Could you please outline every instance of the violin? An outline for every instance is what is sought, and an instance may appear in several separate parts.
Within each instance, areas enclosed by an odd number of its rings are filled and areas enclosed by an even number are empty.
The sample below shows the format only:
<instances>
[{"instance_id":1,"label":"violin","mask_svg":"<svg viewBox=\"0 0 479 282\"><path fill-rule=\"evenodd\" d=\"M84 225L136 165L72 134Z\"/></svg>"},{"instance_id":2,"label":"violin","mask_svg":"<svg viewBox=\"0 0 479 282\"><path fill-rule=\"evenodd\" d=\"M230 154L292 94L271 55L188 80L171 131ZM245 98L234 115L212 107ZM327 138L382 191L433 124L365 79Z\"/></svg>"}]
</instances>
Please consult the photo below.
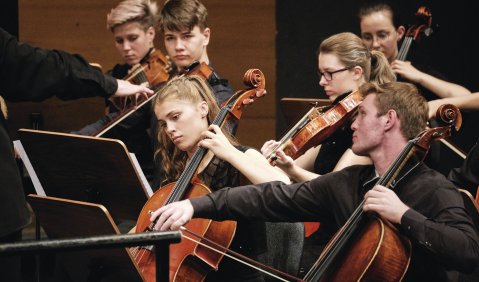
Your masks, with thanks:
<instances>
[{"instance_id":1,"label":"violin","mask_svg":"<svg viewBox=\"0 0 479 282\"><path fill-rule=\"evenodd\" d=\"M421 6L416 13L416 17L418 24L413 25L407 30L406 35L401 45L398 55L397 60L405 61L408 53L413 42L419 40L422 34L428 37L433 33L432 24L432 14L430 10L425 6ZM452 143L446 138L438 140L464 160L466 157L466 153L460 148L456 145Z\"/></svg>"},{"instance_id":2,"label":"violin","mask_svg":"<svg viewBox=\"0 0 479 282\"><path fill-rule=\"evenodd\" d=\"M165 55L159 50L153 50L150 54L145 62L135 65L127 76L126 75L123 79L137 85L147 82L150 86L151 89L155 90L163 83L169 80L170 74L165 70L169 67L169 63ZM129 98L125 97L119 97L110 99L113 104L121 111L128 110L128 107L133 107L127 104Z\"/></svg>"},{"instance_id":3,"label":"violin","mask_svg":"<svg viewBox=\"0 0 479 282\"><path fill-rule=\"evenodd\" d=\"M282 149L285 154L295 159L304 154L307 150L320 144L335 132L338 128L342 127L345 123L354 113L358 105L362 102L363 98L359 91L357 90L350 93L345 97L341 101L324 112L318 112L316 108L313 108L280 140L280 144L273 149L267 157L270 162L275 160L275 154L277 150Z\"/></svg>"},{"instance_id":4,"label":"violin","mask_svg":"<svg viewBox=\"0 0 479 282\"><path fill-rule=\"evenodd\" d=\"M398 55L397 59L401 61L405 60L413 42L419 39L420 35L423 34L427 36L431 35L433 31L431 27L432 23L432 14L428 8L424 6L421 6L416 13L416 17L420 23L413 25L407 30L406 35L401 45Z\"/></svg>"},{"instance_id":5,"label":"violin","mask_svg":"<svg viewBox=\"0 0 479 282\"><path fill-rule=\"evenodd\" d=\"M377 216L367 216L363 210L364 199L344 225L334 236L325 248L314 265L304 278L304 281L401 281L406 272L411 258L411 244L409 240L399 234L393 225ZM456 130L460 129L460 111L454 105L444 105L438 109L439 115L446 125L426 130L410 141L384 174L375 185L381 185L393 189L392 185L408 161L414 168L425 156L432 142L443 138L451 134L452 129ZM411 158L417 155L417 159Z\"/></svg>"},{"instance_id":6,"label":"violin","mask_svg":"<svg viewBox=\"0 0 479 282\"><path fill-rule=\"evenodd\" d=\"M137 65L125 79L133 83L138 84L148 82L150 86L154 89L158 85L168 80L169 80L170 74L166 70L169 64L169 63L165 55L159 50L155 50L148 58L143 64Z\"/></svg>"},{"instance_id":7,"label":"violin","mask_svg":"<svg viewBox=\"0 0 479 282\"><path fill-rule=\"evenodd\" d=\"M157 94L160 89L166 81L163 81L155 85L156 92L152 95L145 99L139 101L138 105L127 108L120 112L120 114L113 119L102 128L91 136L100 137L126 118L149 103ZM206 80L211 76L212 72L211 68L205 63L195 62L176 75L168 78L170 79L174 77L186 75L198 75ZM159 65L159 63L151 64L152 65ZM157 59L152 60L157 62ZM158 78L159 76L155 76Z\"/></svg>"},{"instance_id":8,"label":"violin","mask_svg":"<svg viewBox=\"0 0 479 282\"><path fill-rule=\"evenodd\" d=\"M204 219L194 219L184 226L188 233L199 234L203 238L197 242L193 240L183 240L180 244L170 245L170 281L203 281L209 271L218 269L218 266L225 253L210 250L217 247L228 248L233 238L236 228L236 221L224 221L220 222ZM149 221L151 211L155 210L164 205L187 198L197 197L208 194L212 191L202 183L197 175L198 168L207 152L205 148L199 147L187 165L177 182L168 184L156 191L144 206L138 218L136 232L151 232L155 224ZM219 126L223 125L225 121L232 118L239 120L245 106L250 104L265 94L264 88L265 80L263 73L257 69L250 69L245 73L244 82L249 88L246 90L235 93L217 115L213 123ZM132 249L132 251L136 262L146 281L155 281L156 261L154 250L150 247ZM184 238L190 239L184 233Z\"/></svg>"},{"instance_id":9,"label":"violin","mask_svg":"<svg viewBox=\"0 0 479 282\"><path fill-rule=\"evenodd\" d=\"M363 98L361 94L357 90L346 95L339 103L334 106L326 107L312 107L287 133L280 141L278 145L271 151L267 158L271 162L276 161L276 151L282 148L286 155L296 159L311 148L320 144L335 132L338 128L342 127L345 123L354 113L358 105L362 102ZM305 232L305 238L309 237L319 229L320 222L304 222Z\"/></svg>"}]
</instances>

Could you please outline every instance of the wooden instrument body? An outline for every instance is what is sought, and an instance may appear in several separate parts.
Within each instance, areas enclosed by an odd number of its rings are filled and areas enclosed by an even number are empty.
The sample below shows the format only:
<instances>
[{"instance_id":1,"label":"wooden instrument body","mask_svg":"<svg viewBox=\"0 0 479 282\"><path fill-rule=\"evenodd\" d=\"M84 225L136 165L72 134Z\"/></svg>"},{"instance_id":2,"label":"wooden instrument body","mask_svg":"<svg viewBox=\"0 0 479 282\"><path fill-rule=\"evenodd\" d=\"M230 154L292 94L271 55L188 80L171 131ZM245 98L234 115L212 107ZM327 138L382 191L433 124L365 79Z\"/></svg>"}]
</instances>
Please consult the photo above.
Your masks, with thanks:
<instances>
[{"instance_id":1,"label":"wooden instrument body","mask_svg":"<svg viewBox=\"0 0 479 282\"><path fill-rule=\"evenodd\" d=\"M411 253L411 243L389 223L377 217L365 213L363 209L365 200L363 200L342 227L329 242L315 264L305 277L305 281L401 281L404 276L409 265ZM461 115L457 107L450 105L443 105L438 110L437 115L446 126L429 129L422 132L415 138L409 141L401 152L375 184L393 189L393 184L406 163L413 156L419 157L412 160L417 162L423 159L432 142L449 136L453 128L459 130L461 122Z\"/></svg>"},{"instance_id":2,"label":"wooden instrument body","mask_svg":"<svg viewBox=\"0 0 479 282\"><path fill-rule=\"evenodd\" d=\"M364 227L359 231L358 238L351 247L344 252L341 260L337 262L338 267L324 277L322 281L402 281L410 262L411 252L411 243L407 239L400 235L394 227L380 218L375 217L370 219Z\"/></svg>"},{"instance_id":3,"label":"wooden instrument body","mask_svg":"<svg viewBox=\"0 0 479 282\"><path fill-rule=\"evenodd\" d=\"M219 245L222 250L229 248L236 230L236 221L216 221L204 219L193 219L184 226L190 234L194 234L201 238L198 243L190 238L170 247L170 281L203 281L210 270L218 270L218 266L224 255L215 245ZM204 147L200 147L191 158L177 181L164 186L154 193L144 206L138 218L136 232L147 232L152 230L154 224L150 220L150 213L163 206L184 199L197 197L209 194L211 190L202 183L197 175L199 167L207 151ZM249 89L237 92L219 112L212 123L219 126L223 125L225 121L232 117L239 121L244 107L252 103L258 98L264 96L265 78L262 72L258 69L249 69L245 74L243 81ZM156 273L156 258L153 251L143 248L134 257L147 281L155 281ZM189 75L197 74L206 78L211 74L211 70L206 64L202 63L187 74ZM196 69L200 73L194 73Z\"/></svg>"},{"instance_id":4,"label":"wooden instrument body","mask_svg":"<svg viewBox=\"0 0 479 282\"><path fill-rule=\"evenodd\" d=\"M183 240L178 244L174 244L170 246L170 255L169 264L171 281L202 281L207 274L212 269L217 270L219 262L223 255L209 249L190 240ZM227 249L230 245L236 229L236 222L232 221L225 221L219 222L207 219L193 219L184 226L190 230L221 245ZM144 206L137 223L137 230L146 230L151 223L149 213L149 211L154 211L163 206L166 200L171 193L175 183L171 183L162 187L154 193ZM137 261L139 267L142 271L146 281L156 281L156 259L153 251L146 251L144 255L139 257ZM211 193L208 187L199 183L195 183L188 191L185 198L193 198L205 195ZM206 241L202 243L208 244Z\"/></svg>"},{"instance_id":5,"label":"wooden instrument body","mask_svg":"<svg viewBox=\"0 0 479 282\"><path fill-rule=\"evenodd\" d=\"M345 124L354 113L358 105L362 102L363 98L359 91L354 91L334 106L325 112L318 115L303 127L289 140L284 144L283 149L285 154L295 159L304 154L307 150L320 144L331 135L339 128Z\"/></svg>"}]
</instances>

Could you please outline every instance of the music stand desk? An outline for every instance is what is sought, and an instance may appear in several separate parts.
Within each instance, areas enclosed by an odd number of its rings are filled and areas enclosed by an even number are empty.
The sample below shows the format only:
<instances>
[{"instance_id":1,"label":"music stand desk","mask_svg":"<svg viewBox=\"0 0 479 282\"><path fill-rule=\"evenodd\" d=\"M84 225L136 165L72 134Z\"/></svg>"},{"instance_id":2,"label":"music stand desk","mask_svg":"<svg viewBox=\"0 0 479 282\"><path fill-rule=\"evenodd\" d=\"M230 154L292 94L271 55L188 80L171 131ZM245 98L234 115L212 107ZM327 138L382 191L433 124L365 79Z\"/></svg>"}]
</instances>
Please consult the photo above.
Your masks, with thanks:
<instances>
[{"instance_id":1,"label":"music stand desk","mask_svg":"<svg viewBox=\"0 0 479 282\"><path fill-rule=\"evenodd\" d=\"M331 101L328 99L304 98L281 98L280 103L281 109L286 121L289 128L296 123L302 117L316 104L319 106L327 106L331 104Z\"/></svg>"},{"instance_id":2,"label":"music stand desk","mask_svg":"<svg viewBox=\"0 0 479 282\"><path fill-rule=\"evenodd\" d=\"M30 194L27 198L35 214L37 219L50 239L66 239L82 237L89 237L99 235L109 235L120 234L118 229L108 211L104 206L96 204L39 195ZM71 277L75 281L91 281L87 279L106 279L109 281L119 280L124 281L142 281L143 279L137 266L127 248L107 248L109 249L86 250L57 254L57 261Z\"/></svg>"},{"instance_id":3,"label":"music stand desk","mask_svg":"<svg viewBox=\"0 0 479 282\"><path fill-rule=\"evenodd\" d=\"M143 173L133 160L123 142L119 140L36 130L20 129L18 135L24 150L44 191L46 196L100 204L104 205L115 220L136 220L152 189L142 181Z\"/></svg>"}]
</instances>

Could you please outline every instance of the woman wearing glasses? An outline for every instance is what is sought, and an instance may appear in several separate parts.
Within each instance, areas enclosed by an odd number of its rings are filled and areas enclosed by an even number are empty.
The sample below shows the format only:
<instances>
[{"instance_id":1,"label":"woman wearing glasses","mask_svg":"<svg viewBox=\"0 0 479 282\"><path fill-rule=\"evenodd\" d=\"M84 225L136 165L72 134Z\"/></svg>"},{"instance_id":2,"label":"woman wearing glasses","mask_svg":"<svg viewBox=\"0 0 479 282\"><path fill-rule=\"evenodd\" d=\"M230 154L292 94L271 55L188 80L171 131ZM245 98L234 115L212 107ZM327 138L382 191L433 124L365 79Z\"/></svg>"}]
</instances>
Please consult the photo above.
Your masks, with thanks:
<instances>
[{"instance_id":1,"label":"woman wearing glasses","mask_svg":"<svg viewBox=\"0 0 479 282\"><path fill-rule=\"evenodd\" d=\"M333 104L337 103L344 97L343 93L356 90L363 84L370 81L381 83L393 81L395 77L384 54L378 51L369 51L360 38L352 33L339 33L324 40L318 50L318 65L319 83L324 89L326 94ZM368 158L355 155L350 148L352 144L352 131L348 122L344 127L338 130L320 145L310 149L303 155L294 161L291 157L287 156L280 149L276 153L278 159L274 162L289 175L291 179L297 182L306 181L316 178L319 174L323 174L357 164L365 164L371 162ZM320 230L305 238L302 260L300 270L300 277L307 271L319 256L322 248L327 242L335 228L330 222L321 222ZM267 156L279 142L271 140L265 143L262 148L263 155Z\"/></svg>"},{"instance_id":2,"label":"woman wearing glasses","mask_svg":"<svg viewBox=\"0 0 479 282\"><path fill-rule=\"evenodd\" d=\"M389 61L394 72L398 75L398 79L414 83L419 87L422 94L428 101L433 99L467 95L472 92L461 86L438 78L443 76L432 69L421 67L423 71L419 70L408 61L401 61L396 59L398 54L398 44L405 34L405 27L399 24L398 16L394 12L390 5L383 3L376 3L363 6L359 11L358 15L359 19L362 41L372 50L377 50L383 52Z\"/></svg>"},{"instance_id":3,"label":"woman wearing glasses","mask_svg":"<svg viewBox=\"0 0 479 282\"><path fill-rule=\"evenodd\" d=\"M352 33L347 32L334 35L324 40L318 50L318 66L319 84L323 87L328 98L332 101L332 105L336 104L344 97L346 92L357 90L363 83L371 81L382 83L395 80L395 76L390 67L384 54L378 51L369 51L360 38ZM294 161L281 150L277 150L277 159L274 163L285 171L293 180L299 182L313 179L322 174L341 169L347 166L369 162L366 158L354 155L350 149L352 138L352 132L348 124L338 130L321 145L311 149ZM271 140L265 143L262 148L263 155L267 156L279 143Z\"/></svg>"}]
</instances>

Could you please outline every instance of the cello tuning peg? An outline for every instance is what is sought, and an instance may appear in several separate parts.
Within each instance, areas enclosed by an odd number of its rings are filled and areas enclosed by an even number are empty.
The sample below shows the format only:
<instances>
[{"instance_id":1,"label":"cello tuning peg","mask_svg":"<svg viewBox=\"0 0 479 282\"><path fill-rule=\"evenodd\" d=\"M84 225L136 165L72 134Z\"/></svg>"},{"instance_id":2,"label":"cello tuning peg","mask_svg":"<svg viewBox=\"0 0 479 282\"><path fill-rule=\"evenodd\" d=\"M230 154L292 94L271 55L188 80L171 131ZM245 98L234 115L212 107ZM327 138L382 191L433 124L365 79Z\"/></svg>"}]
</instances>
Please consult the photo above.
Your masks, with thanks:
<instances>
[{"instance_id":1,"label":"cello tuning peg","mask_svg":"<svg viewBox=\"0 0 479 282\"><path fill-rule=\"evenodd\" d=\"M433 33L433 29L429 27L424 30L424 34L427 36L429 36Z\"/></svg>"}]
</instances>

